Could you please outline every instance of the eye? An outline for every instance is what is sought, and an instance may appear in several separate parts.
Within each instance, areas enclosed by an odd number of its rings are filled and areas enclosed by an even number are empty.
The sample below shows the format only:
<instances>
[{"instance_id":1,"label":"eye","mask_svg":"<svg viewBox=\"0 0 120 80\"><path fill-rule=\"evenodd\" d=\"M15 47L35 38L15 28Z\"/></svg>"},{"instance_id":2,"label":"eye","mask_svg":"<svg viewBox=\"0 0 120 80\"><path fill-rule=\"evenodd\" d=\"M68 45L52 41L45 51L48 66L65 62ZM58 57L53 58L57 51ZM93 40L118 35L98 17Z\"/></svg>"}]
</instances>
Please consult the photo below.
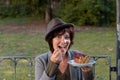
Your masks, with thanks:
<instances>
[{"instance_id":1,"label":"eye","mask_svg":"<svg viewBox=\"0 0 120 80\"><path fill-rule=\"evenodd\" d=\"M70 39L70 36L65 36L65 39Z\"/></svg>"}]
</instances>

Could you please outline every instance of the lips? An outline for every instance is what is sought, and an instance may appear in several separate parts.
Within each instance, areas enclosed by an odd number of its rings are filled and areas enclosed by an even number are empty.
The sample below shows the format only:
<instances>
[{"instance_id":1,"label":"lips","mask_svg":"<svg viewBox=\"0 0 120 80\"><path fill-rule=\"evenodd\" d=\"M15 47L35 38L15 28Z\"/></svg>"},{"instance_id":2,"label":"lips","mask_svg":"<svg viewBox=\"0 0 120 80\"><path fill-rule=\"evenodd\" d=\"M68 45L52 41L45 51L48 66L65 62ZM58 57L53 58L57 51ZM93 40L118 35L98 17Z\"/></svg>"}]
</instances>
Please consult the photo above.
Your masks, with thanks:
<instances>
[{"instance_id":1,"label":"lips","mask_svg":"<svg viewBox=\"0 0 120 80\"><path fill-rule=\"evenodd\" d=\"M63 48L67 48L67 45L62 45L64 46L59 45L58 47L59 49Z\"/></svg>"}]
</instances>

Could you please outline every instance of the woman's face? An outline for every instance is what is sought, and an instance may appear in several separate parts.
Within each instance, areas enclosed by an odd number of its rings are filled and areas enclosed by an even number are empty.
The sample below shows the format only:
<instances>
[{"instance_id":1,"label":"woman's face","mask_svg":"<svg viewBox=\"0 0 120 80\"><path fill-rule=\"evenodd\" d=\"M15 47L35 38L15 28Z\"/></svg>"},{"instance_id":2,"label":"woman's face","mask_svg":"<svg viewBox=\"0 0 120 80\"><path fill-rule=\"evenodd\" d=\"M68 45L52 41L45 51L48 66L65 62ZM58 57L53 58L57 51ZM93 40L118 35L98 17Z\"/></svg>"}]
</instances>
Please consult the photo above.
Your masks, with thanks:
<instances>
[{"instance_id":1,"label":"woman's face","mask_svg":"<svg viewBox=\"0 0 120 80\"><path fill-rule=\"evenodd\" d=\"M70 40L70 36L68 32L66 32L62 34L59 33L57 36L53 38L52 43L53 41L53 47L55 51L57 48L62 55L63 57L65 55L70 45L71 41Z\"/></svg>"}]
</instances>

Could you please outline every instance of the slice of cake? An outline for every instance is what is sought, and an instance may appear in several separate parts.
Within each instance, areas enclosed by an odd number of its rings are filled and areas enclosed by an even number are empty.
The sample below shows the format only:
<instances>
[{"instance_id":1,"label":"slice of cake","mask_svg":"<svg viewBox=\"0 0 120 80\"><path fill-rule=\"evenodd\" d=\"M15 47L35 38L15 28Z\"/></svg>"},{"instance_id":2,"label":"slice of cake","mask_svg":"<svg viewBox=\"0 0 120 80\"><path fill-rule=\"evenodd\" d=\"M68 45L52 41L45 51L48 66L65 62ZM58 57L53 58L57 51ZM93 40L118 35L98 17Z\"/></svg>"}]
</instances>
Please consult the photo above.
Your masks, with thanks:
<instances>
[{"instance_id":1,"label":"slice of cake","mask_svg":"<svg viewBox=\"0 0 120 80\"><path fill-rule=\"evenodd\" d=\"M74 62L77 63L82 64L89 63L90 57L87 55L79 53L75 53L74 56Z\"/></svg>"}]
</instances>

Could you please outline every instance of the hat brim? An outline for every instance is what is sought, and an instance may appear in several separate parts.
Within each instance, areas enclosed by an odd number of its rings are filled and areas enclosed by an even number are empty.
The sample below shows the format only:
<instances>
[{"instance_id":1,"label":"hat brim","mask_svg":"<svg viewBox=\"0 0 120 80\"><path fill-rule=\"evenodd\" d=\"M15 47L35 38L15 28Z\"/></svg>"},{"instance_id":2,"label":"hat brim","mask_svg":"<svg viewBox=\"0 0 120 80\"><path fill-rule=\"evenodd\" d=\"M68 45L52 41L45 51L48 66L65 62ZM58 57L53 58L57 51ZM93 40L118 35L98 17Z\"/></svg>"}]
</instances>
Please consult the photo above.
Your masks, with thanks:
<instances>
[{"instance_id":1,"label":"hat brim","mask_svg":"<svg viewBox=\"0 0 120 80\"><path fill-rule=\"evenodd\" d=\"M47 41L49 36L52 34L53 34L53 32L66 28L73 27L74 29L74 25L72 24L67 23L69 24L64 24L60 25L57 27L53 29L49 32L46 34L45 39Z\"/></svg>"}]
</instances>

